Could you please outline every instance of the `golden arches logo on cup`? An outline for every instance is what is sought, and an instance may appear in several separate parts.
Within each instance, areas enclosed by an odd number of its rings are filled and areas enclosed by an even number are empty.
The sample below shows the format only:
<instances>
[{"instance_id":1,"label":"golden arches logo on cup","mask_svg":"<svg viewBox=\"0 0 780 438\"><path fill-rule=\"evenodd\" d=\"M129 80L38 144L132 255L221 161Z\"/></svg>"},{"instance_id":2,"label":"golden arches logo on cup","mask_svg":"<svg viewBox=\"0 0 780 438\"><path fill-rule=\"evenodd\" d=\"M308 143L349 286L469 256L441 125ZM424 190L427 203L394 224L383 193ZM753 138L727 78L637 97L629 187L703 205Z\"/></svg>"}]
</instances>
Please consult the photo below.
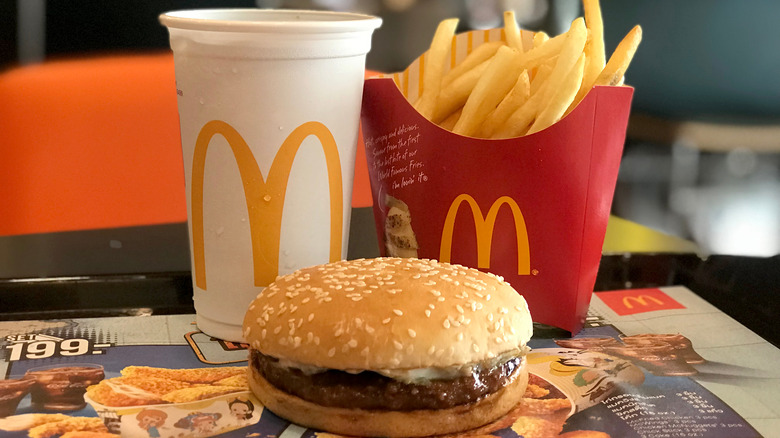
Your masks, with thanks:
<instances>
[{"instance_id":1,"label":"golden arches logo on cup","mask_svg":"<svg viewBox=\"0 0 780 438\"><path fill-rule=\"evenodd\" d=\"M255 286L264 287L271 283L278 274L282 216L286 191L293 162L302 143L308 136L315 136L319 141L325 156L328 178L330 202L330 236L329 261L341 260L342 245L343 195L341 167L337 144L331 132L324 124L314 121L303 123L291 132L281 145L273 160L267 178L264 178L250 147L235 128L222 120L212 120L202 127L196 140L192 168L191 201L192 247L194 262L193 267L195 283L202 290L207 290L205 263L204 224L203 201L206 154L212 139L215 135L222 135L229 145L238 166L248 210Z\"/></svg>"},{"instance_id":2,"label":"golden arches logo on cup","mask_svg":"<svg viewBox=\"0 0 780 438\"><path fill-rule=\"evenodd\" d=\"M450 263L455 221L462 203L465 202L470 206L476 229L477 255L477 268L490 268L492 242L497 216L502 206L508 206L513 216L517 240L517 248L518 262L517 271L518 275L530 275L530 251L526 224L521 210L515 200L508 196L502 196L495 200L485 216L474 198L470 195L465 193L459 195L453 200L447 213L442 231L439 260Z\"/></svg>"}]
</instances>

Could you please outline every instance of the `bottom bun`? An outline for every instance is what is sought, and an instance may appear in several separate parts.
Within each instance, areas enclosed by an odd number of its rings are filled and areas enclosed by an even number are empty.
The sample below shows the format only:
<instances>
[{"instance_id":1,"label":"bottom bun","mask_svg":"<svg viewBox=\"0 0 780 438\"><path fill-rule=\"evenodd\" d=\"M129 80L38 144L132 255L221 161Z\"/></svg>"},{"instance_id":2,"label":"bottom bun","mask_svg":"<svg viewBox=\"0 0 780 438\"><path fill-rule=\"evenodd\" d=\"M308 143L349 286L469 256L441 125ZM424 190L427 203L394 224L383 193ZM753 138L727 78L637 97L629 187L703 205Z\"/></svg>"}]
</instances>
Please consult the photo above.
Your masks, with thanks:
<instances>
[{"instance_id":1,"label":"bottom bun","mask_svg":"<svg viewBox=\"0 0 780 438\"><path fill-rule=\"evenodd\" d=\"M403 411L369 410L322 406L305 400L280 390L267 381L251 366L249 384L251 389L264 406L277 415L299 425L343 435L389 437L415 437L448 434L470 430L491 422L506 414L521 401L528 383L528 374L525 359L513 381L502 389L473 403L442 409Z\"/></svg>"}]
</instances>

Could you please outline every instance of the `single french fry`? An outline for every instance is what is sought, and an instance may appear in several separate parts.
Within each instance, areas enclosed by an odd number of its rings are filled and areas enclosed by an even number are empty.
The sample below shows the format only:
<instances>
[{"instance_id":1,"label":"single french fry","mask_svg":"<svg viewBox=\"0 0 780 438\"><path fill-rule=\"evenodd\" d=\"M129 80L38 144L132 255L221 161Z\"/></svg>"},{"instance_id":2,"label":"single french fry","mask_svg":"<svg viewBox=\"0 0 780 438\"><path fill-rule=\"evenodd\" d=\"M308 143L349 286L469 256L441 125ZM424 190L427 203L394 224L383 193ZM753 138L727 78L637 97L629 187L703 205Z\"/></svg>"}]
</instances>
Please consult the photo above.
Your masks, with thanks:
<instances>
[{"instance_id":1,"label":"single french fry","mask_svg":"<svg viewBox=\"0 0 780 438\"><path fill-rule=\"evenodd\" d=\"M595 85L616 85L621 82L626 71L642 39L642 28L637 24L623 39L619 44L611 56L605 67L596 80Z\"/></svg>"},{"instance_id":2,"label":"single french fry","mask_svg":"<svg viewBox=\"0 0 780 438\"><path fill-rule=\"evenodd\" d=\"M439 124L451 114L464 105L479 79L485 72L489 64L490 60L486 60L476 67L463 74L452 82L445 88L441 90L433 116L428 119L435 123Z\"/></svg>"},{"instance_id":3,"label":"single french fry","mask_svg":"<svg viewBox=\"0 0 780 438\"><path fill-rule=\"evenodd\" d=\"M519 53L516 49L506 46L502 46L491 60L484 75L481 76L465 103L460 117L453 129L455 133L466 136L475 136L489 112L496 108L501 101L511 90L521 70Z\"/></svg>"},{"instance_id":4,"label":"single french fry","mask_svg":"<svg viewBox=\"0 0 780 438\"><path fill-rule=\"evenodd\" d=\"M573 21L569 31L552 39L539 48L547 47L557 38L564 36L563 47L558 55L555 66L542 86L514 113L510 116L505 124L497 134L500 138L515 137L523 134L526 129L546 106L547 101L561 86L565 82L566 76L578 61L585 45L588 33L582 18L578 18Z\"/></svg>"},{"instance_id":5,"label":"single french fry","mask_svg":"<svg viewBox=\"0 0 780 438\"><path fill-rule=\"evenodd\" d=\"M583 80L584 70L586 56L583 52L580 56L577 62L566 77L562 85L553 93L546 106L541 112L528 130L527 134L531 134L542 130L559 121L575 98Z\"/></svg>"},{"instance_id":6,"label":"single french fry","mask_svg":"<svg viewBox=\"0 0 780 438\"><path fill-rule=\"evenodd\" d=\"M442 79L441 85L442 89L446 87L466 72L474 68L483 62L491 58L504 43L496 40L495 42L486 42L480 45L476 48L460 62L454 67L446 73Z\"/></svg>"},{"instance_id":7,"label":"single french fry","mask_svg":"<svg viewBox=\"0 0 780 438\"><path fill-rule=\"evenodd\" d=\"M423 89L422 94L414 106L420 114L429 119L432 117L441 88L441 82L452 40L458 23L458 19L445 19L440 22L435 33L426 57L426 61L425 70L423 74Z\"/></svg>"},{"instance_id":8,"label":"single french fry","mask_svg":"<svg viewBox=\"0 0 780 438\"><path fill-rule=\"evenodd\" d=\"M540 46L545 43L550 39L547 33L543 32L544 31L539 31L534 34L533 39L533 47L535 48Z\"/></svg>"},{"instance_id":9,"label":"single french fry","mask_svg":"<svg viewBox=\"0 0 780 438\"><path fill-rule=\"evenodd\" d=\"M537 93L552 71L555 63L546 63L539 66L533 79L531 82L531 86L529 94L533 94Z\"/></svg>"},{"instance_id":10,"label":"single french fry","mask_svg":"<svg viewBox=\"0 0 780 438\"><path fill-rule=\"evenodd\" d=\"M506 37L507 45L522 53L524 50L519 27L515 15L514 11L505 11L503 15L505 33Z\"/></svg>"},{"instance_id":11,"label":"single french fry","mask_svg":"<svg viewBox=\"0 0 780 438\"><path fill-rule=\"evenodd\" d=\"M604 68L606 64L606 59L604 39L603 20L599 0L583 0L583 5L585 20L589 33L589 38L586 47L586 69L583 78L583 83L590 84L594 83L599 74Z\"/></svg>"},{"instance_id":12,"label":"single french fry","mask_svg":"<svg viewBox=\"0 0 780 438\"><path fill-rule=\"evenodd\" d=\"M604 68L606 63L604 39L603 34L603 22L599 0L583 0L583 6L586 24L589 32L588 40L585 47L586 61L584 74L582 83L577 95L566 112L567 114L572 111L593 87L598 76Z\"/></svg>"},{"instance_id":13,"label":"single french fry","mask_svg":"<svg viewBox=\"0 0 780 438\"><path fill-rule=\"evenodd\" d=\"M438 125L449 131L452 131L455 125L459 119L462 113L463 108L460 108L449 116Z\"/></svg>"},{"instance_id":14,"label":"single french fry","mask_svg":"<svg viewBox=\"0 0 780 438\"><path fill-rule=\"evenodd\" d=\"M531 86L527 69L522 71L512 89L497 106L496 108L487 115L478 136L482 138L488 138L492 137L493 133L501 127L506 121L509 116L513 113L529 98Z\"/></svg>"},{"instance_id":15,"label":"single french fry","mask_svg":"<svg viewBox=\"0 0 780 438\"><path fill-rule=\"evenodd\" d=\"M536 67L559 54L563 47L567 37L568 31L545 41L522 54L522 63L525 69L530 69Z\"/></svg>"}]
</instances>

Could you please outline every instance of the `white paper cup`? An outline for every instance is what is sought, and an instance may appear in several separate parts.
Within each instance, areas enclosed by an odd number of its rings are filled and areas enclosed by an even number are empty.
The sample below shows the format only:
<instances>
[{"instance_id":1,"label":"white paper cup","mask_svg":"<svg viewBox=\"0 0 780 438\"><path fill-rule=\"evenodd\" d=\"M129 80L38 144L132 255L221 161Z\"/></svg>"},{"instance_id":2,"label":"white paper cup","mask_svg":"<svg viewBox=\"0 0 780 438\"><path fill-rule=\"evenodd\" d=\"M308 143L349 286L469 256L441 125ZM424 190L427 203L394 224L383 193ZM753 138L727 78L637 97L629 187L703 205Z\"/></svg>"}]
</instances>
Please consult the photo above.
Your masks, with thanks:
<instances>
[{"instance_id":1,"label":"white paper cup","mask_svg":"<svg viewBox=\"0 0 780 438\"><path fill-rule=\"evenodd\" d=\"M382 23L380 18L358 14L289 10L225 9L177 11L160 15L160 22L168 28L174 57L188 210L194 294L198 328L207 334L230 341L242 342L241 325L249 302L278 275L283 275L303 267L346 258L354 167L366 56L373 31Z\"/></svg>"}]
</instances>

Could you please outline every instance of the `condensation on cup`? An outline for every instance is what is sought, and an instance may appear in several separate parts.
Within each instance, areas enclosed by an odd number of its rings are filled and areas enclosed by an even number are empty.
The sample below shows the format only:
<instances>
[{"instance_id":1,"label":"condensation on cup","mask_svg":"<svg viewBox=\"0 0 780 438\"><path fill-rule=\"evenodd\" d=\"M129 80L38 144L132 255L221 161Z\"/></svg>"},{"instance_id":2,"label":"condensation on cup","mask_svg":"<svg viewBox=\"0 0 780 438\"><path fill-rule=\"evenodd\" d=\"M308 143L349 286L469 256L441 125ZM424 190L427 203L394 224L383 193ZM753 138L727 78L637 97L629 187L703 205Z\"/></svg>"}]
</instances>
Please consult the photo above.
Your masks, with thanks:
<instances>
[{"instance_id":1,"label":"condensation on cup","mask_svg":"<svg viewBox=\"0 0 780 438\"><path fill-rule=\"evenodd\" d=\"M380 18L359 14L290 10L230 9L176 11L161 15L160 20L168 29L174 57L188 212L196 320L200 331L225 340L243 343L241 324L249 302L277 277L303 267L346 258L355 159L366 55L370 48L372 32L382 23Z\"/></svg>"}]
</instances>

